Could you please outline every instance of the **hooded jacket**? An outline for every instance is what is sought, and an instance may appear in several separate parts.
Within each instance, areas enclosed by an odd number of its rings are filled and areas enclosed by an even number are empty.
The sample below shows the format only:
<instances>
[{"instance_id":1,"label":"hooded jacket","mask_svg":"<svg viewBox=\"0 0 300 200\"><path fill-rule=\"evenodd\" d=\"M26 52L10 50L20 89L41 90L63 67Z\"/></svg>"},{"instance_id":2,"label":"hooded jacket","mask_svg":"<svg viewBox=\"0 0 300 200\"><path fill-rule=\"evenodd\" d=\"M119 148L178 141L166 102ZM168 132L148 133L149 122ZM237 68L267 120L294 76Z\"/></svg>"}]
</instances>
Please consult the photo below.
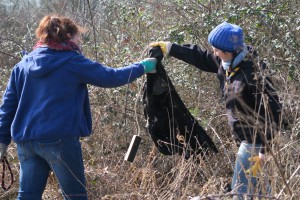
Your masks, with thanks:
<instances>
[{"instance_id":1,"label":"hooded jacket","mask_svg":"<svg viewBox=\"0 0 300 200\"><path fill-rule=\"evenodd\" d=\"M233 76L227 76L225 71L222 66L220 58L214 56L209 50L203 50L198 46L189 44L181 46L176 44L172 44L169 55L181 60L207 72L216 73L220 84L220 89L225 101L226 111L227 109L228 122L237 140L242 141L246 141L250 143L263 144L272 138L273 134L276 130L280 119L281 109L281 105L275 90L269 78L259 76L259 71L255 66L253 60L249 59L245 59L238 65L239 69ZM267 97L266 108L263 104L265 94Z\"/></svg>"},{"instance_id":2,"label":"hooded jacket","mask_svg":"<svg viewBox=\"0 0 300 200\"><path fill-rule=\"evenodd\" d=\"M45 47L41 47L36 49L28 55L24 56L20 62L13 68L10 79L3 97L3 102L0 108L0 143L9 144L12 137L15 142L19 142L31 140L48 138L57 139L71 137L83 137L91 134L92 126L92 122L88 94L87 84L107 88L122 86L133 81L144 74L144 66L138 63L122 68L111 68L90 60L75 51L58 51Z\"/></svg>"}]
</instances>

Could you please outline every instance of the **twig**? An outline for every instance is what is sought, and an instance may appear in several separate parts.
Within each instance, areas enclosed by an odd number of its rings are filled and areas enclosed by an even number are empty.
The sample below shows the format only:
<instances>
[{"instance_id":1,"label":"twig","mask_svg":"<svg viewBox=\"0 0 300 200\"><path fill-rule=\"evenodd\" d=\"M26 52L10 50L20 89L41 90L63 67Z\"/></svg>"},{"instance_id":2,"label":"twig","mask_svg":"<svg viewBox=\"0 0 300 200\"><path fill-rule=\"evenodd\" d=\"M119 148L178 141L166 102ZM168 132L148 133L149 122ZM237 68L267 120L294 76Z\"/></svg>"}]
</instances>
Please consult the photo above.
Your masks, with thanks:
<instances>
[{"instance_id":1,"label":"twig","mask_svg":"<svg viewBox=\"0 0 300 200\"><path fill-rule=\"evenodd\" d=\"M228 194L212 195L199 196L199 198L195 198L195 200L214 200L219 199L223 197L231 197L235 196L252 197L258 197L259 199L263 198L264 199L273 199L277 200L279 199L273 196L265 195L249 194L232 193L226 193Z\"/></svg>"},{"instance_id":2,"label":"twig","mask_svg":"<svg viewBox=\"0 0 300 200\"><path fill-rule=\"evenodd\" d=\"M14 58L14 59L18 59L19 61L20 58L11 54L4 52L0 50L0 53L3 54L7 55Z\"/></svg>"},{"instance_id":3,"label":"twig","mask_svg":"<svg viewBox=\"0 0 300 200\"><path fill-rule=\"evenodd\" d=\"M287 182L288 184L289 182L295 175L299 170L300 168L300 164L298 167L294 172L290 178ZM277 198L279 198L286 187L285 185L285 187L281 189L281 190L277 196Z\"/></svg>"},{"instance_id":4,"label":"twig","mask_svg":"<svg viewBox=\"0 0 300 200\"><path fill-rule=\"evenodd\" d=\"M95 27L93 17L94 19L90 4L90 2L91 1L87 0L87 2L90 14L92 28L93 28L94 45L95 56L95 60L98 61L98 57L97 46L96 33L96 29Z\"/></svg>"}]
</instances>

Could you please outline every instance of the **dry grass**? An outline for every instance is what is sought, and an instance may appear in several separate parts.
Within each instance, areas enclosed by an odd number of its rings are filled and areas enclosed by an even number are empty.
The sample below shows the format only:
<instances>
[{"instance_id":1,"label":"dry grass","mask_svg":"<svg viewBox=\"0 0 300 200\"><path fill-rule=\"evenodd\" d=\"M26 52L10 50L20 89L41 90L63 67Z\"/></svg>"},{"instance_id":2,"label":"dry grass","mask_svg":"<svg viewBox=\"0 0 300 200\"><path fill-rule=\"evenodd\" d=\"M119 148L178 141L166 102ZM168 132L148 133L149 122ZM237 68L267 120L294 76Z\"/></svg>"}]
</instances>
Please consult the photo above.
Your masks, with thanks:
<instances>
[{"instance_id":1,"label":"dry grass","mask_svg":"<svg viewBox=\"0 0 300 200\"><path fill-rule=\"evenodd\" d=\"M91 101L93 106L94 132L92 136L82 139L82 144L87 182L87 189L91 200L103 199L108 200L143 199L147 200L168 199L185 200L190 197L199 195L204 199L228 199L232 197L227 193L230 185L237 146L230 136L225 116L221 115L210 116L202 116L212 119L205 124L207 130L219 149L218 154L208 156L204 159L199 157L197 161L185 159L178 155L170 156L165 156L159 153L154 146L145 128L145 120L142 114L142 109L139 103L137 107L132 103L127 104L126 123L125 125L124 116L125 107L117 105L124 105L125 99L121 92L114 95L108 90L91 88ZM299 162L300 157L299 134L299 118L298 113L299 97L291 94L287 95L280 94L283 98L289 125L278 134L272 150L274 157L269 154L267 162L260 180L264 181L269 178L272 189L272 197L279 199L300 199ZM16 181L12 189L5 193L0 192L0 199L13 199L17 196L18 184L18 162L14 143L9 149L9 158L16 177ZM140 134L142 141L135 159L132 164L123 159L130 141L133 134ZM43 199L62 200L57 182L54 176L50 175ZM223 113L223 106L216 107L218 113ZM133 102L135 97L128 95L129 102ZM101 97L95 95L101 93ZM101 98L107 99L101 102ZM288 188L284 183L288 182Z\"/></svg>"},{"instance_id":2,"label":"dry grass","mask_svg":"<svg viewBox=\"0 0 300 200\"><path fill-rule=\"evenodd\" d=\"M139 93L142 84L140 80L133 86L114 89L104 89L89 86L94 124L92 136L81 140L83 150L88 193L91 200L105 199L116 200L186 200L190 197L199 195L203 199L231 199L228 190L232 175L236 152L238 148L229 133L225 114L225 109L221 101L217 81L215 75L198 71L194 68L173 60L167 60L167 70L186 105L195 111L195 117L199 119L219 149L219 153L205 158L199 158L196 163L192 160L186 160L177 155L171 156L164 156L156 150L145 128L146 123L143 114ZM137 1L128 1L128 14L115 13L119 8L116 1L111 1L112 7L116 5L117 9L109 10L109 14L101 12L94 19L100 19L102 14L107 14L104 22L99 21L99 29L104 31L97 34L99 49L101 55L98 61L107 65L117 67L134 62L147 56L143 50L149 42L156 40L169 40L172 31L186 34L185 43L196 43L206 47L207 35L216 22L225 19L229 13L236 14L240 23L250 35L255 34L255 38L249 42L254 42L263 57L267 59L272 69L277 70L273 78L278 89L284 108L284 118L288 125L282 124L281 132L277 134L276 141L272 147L273 157L270 153L261 180L269 179L272 190L272 197L283 200L300 199L300 144L300 122L299 107L300 103L299 88L299 75L295 60L291 60L290 50L299 46L293 47L282 39L281 34L287 33L283 26L276 35L272 33L269 24L273 25L278 20L289 26L294 24L284 20L296 18L299 8L283 9L284 14L279 13L277 17L267 22L268 26L257 27L258 21L267 19L261 17L255 5L258 1L253 5L254 12L245 12L241 10L233 10L232 6L248 4L248 1L209 1L202 6L198 1L194 0L185 5L176 5L175 1L160 1L148 4L155 6L150 11L149 16L144 13L137 13L144 5L144 1L136 5L130 5ZM24 36L31 30L32 34L39 16L32 18L9 12L3 18L7 21L15 18L20 24L8 25L0 30L3 37L13 38L31 50L33 42L31 37L23 43ZM19 165L16 152L15 143L9 146L8 157L15 175L15 183L8 192L0 191L0 199L7 200L16 199L18 188ZM12 66L19 61L2 53L0 61L0 94L3 95ZM143 139L133 163L129 163L123 159L129 145L131 138L134 134L139 134ZM62 200L55 176L50 175L43 199L48 200ZM1 48L3 52L12 54L19 51L19 46L8 42ZM93 44L87 39L88 43L83 45L86 56L93 59L94 55ZM87 27L90 16L82 16L82 10L72 14L66 9L66 13L85 22ZM124 35L132 37L127 44L123 43L117 38ZM290 65L295 65L295 77L289 81ZM290 32L298 45L299 32ZM271 7L265 15L274 14ZM20 14L33 13L25 11L20 11ZM128 18L127 23L123 23L124 17ZM144 21L140 14L148 17ZM281 1L275 5L281 5L285 1ZM189 6L184 10L179 6ZM212 16L211 22L207 16ZM97 1L102 3L110 1ZM274 46L273 41L278 41ZM92 38L91 34L86 37ZM64 3L69 1L60 1ZM24 30L20 29L22 25Z\"/></svg>"}]
</instances>

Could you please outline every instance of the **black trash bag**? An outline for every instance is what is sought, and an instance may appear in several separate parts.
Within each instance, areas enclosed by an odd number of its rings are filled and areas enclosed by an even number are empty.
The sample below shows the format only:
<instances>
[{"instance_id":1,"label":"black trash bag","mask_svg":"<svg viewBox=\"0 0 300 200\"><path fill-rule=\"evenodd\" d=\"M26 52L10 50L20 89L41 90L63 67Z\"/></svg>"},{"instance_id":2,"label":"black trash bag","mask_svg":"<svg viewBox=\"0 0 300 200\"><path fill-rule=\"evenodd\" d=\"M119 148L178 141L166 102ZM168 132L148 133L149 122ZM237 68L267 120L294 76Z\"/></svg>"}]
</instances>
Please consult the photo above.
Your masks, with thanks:
<instances>
[{"instance_id":1,"label":"black trash bag","mask_svg":"<svg viewBox=\"0 0 300 200\"><path fill-rule=\"evenodd\" d=\"M147 125L148 131L156 147L162 154L169 155L173 155L177 153L184 156L187 159L193 155L197 155L199 154L203 155L211 150L216 153L219 152L211 139L185 106L183 102L176 91L161 62L163 55L160 47L153 47L150 51L150 57L153 57L157 59L156 73L151 74L147 73L147 80L144 87L143 101L144 109L144 113L147 120Z\"/></svg>"}]
</instances>

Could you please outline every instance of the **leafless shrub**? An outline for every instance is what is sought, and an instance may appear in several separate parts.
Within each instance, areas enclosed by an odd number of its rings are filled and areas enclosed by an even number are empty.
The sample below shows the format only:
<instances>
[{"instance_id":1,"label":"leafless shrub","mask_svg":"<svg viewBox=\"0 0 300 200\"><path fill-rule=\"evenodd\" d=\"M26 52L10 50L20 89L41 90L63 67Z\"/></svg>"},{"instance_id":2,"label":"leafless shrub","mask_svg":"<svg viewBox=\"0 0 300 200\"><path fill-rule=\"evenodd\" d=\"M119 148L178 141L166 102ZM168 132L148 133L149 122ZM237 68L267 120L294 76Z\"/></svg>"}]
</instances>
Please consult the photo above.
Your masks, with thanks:
<instances>
[{"instance_id":1,"label":"leafless shrub","mask_svg":"<svg viewBox=\"0 0 300 200\"><path fill-rule=\"evenodd\" d=\"M207 35L214 26L225 20L240 24L244 29L246 42L254 45L262 59L266 61L273 73L272 78L279 93L281 102L284 108L281 129L276 138L262 176L270 179L272 190L272 196L264 199L300 199L299 158L300 121L299 110L300 101L299 92L299 29L300 25L298 0L269 0L264 2L235 0L217 1L160 1L156 0L138 1L99 1L91 0L69 1L57 0L47 1L29 0L9 1L3 0L0 4L0 93L3 94L12 68L19 60L17 53L22 50L30 51L35 42L34 31L41 16L48 13L58 13L71 17L90 30L84 35L82 47L85 55L108 66L120 67L147 57L147 46L151 41L164 40L180 43L196 43L208 49ZM140 79L131 85L112 89L106 89L89 86L94 124L92 136L82 139L88 191L90 199L186 199L198 195L203 199L227 199L235 194L227 193L233 171L233 165L237 148L229 133L217 83L214 75L201 72L192 67L172 58L165 58L164 62L176 88L186 104L207 131L219 148L219 153L197 161L187 160L177 155L171 156L161 155L155 148L146 130L141 101L141 89L145 79ZM15 199L18 188L18 163L14 143L9 148L9 157L17 180L13 188L7 192L0 191L0 199ZM139 134L143 139L133 164L122 160L133 134ZM55 176L51 175L42 199L62 199Z\"/></svg>"}]
</instances>

